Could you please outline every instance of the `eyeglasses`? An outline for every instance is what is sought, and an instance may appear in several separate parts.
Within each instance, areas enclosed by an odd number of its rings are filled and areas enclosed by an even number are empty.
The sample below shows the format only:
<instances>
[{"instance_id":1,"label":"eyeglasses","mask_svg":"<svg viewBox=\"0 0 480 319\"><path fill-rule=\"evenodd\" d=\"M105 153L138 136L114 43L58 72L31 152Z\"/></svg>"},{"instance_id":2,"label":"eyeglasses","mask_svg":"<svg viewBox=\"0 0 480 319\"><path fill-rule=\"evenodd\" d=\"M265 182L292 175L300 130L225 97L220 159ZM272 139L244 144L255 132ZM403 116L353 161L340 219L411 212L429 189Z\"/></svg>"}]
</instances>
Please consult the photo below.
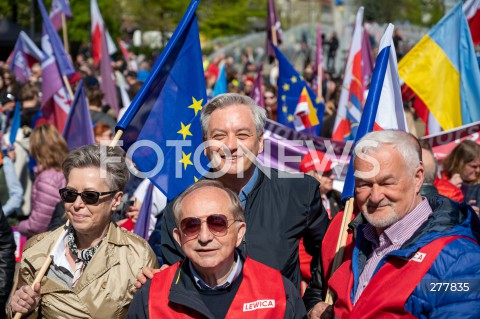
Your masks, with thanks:
<instances>
[{"instance_id":1,"label":"eyeglasses","mask_svg":"<svg viewBox=\"0 0 480 319\"><path fill-rule=\"evenodd\" d=\"M205 222L207 223L208 228L212 234L218 237L226 236L229 227L239 220L230 219L230 221L233 220L232 224L228 225L229 220L225 215L221 214L212 214L207 217L206 220L202 220L196 217L188 217L181 220L180 225L180 229L182 233L185 237L193 237L198 236L201 229L201 224Z\"/></svg>"},{"instance_id":2,"label":"eyeglasses","mask_svg":"<svg viewBox=\"0 0 480 319\"><path fill-rule=\"evenodd\" d=\"M100 196L104 195L108 195L116 193L117 191L104 192L88 191L84 191L80 193L67 188L63 188L59 190L59 193L63 201L67 203L74 203L79 195L80 196L81 196L82 201L86 204L91 205L96 204L98 201Z\"/></svg>"}]
</instances>

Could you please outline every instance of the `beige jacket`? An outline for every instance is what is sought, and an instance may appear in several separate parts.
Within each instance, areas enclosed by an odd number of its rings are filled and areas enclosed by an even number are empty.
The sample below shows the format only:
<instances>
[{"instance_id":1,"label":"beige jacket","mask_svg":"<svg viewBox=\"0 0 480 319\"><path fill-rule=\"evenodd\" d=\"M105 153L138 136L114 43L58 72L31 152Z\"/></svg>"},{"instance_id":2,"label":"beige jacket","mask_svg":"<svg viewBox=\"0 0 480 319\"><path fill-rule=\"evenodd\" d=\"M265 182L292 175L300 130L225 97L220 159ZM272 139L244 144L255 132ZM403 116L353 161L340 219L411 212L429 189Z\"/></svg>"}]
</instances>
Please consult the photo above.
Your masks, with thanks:
<instances>
[{"instance_id":1,"label":"beige jacket","mask_svg":"<svg viewBox=\"0 0 480 319\"><path fill-rule=\"evenodd\" d=\"M35 318L124 318L135 292L134 284L137 275L144 266L158 268L156 256L146 241L138 236L119 227L112 223L106 237L81 276L73 290L51 279L44 276L41 282L41 300L38 308L26 318ZM43 233L33 237L26 243L20 267L18 287L32 284L35 278L36 272L40 269L63 229L61 227L53 232ZM9 317L13 315L9 304L7 311Z\"/></svg>"}]
</instances>

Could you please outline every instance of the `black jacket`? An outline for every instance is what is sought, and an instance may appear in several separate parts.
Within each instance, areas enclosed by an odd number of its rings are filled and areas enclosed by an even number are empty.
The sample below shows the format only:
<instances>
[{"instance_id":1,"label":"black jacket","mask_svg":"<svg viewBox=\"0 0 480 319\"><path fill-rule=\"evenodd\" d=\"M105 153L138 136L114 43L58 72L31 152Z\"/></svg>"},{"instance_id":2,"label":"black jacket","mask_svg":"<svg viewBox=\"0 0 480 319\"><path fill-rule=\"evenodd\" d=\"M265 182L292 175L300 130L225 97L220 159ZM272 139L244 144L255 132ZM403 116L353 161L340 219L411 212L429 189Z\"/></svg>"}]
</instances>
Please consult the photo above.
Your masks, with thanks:
<instances>
[{"instance_id":1,"label":"black jacket","mask_svg":"<svg viewBox=\"0 0 480 319\"><path fill-rule=\"evenodd\" d=\"M15 254L16 246L11 228L0 206L0 318L5 318L5 304L12 288L15 268Z\"/></svg>"},{"instance_id":2,"label":"black jacket","mask_svg":"<svg viewBox=\"0 0 480 319\"><path fill-rule=\"evenodd\" d=\"M331 218L333 219L340 211L344 210L345 205L344 204L342 200L342 193L336 190L332 190L326 194L330 204L330 210Z\"/></svg>"},{"instance_id":3,"label":"black jacket","mask_svg":"<svg viewBox=\"0 0 480 319\"><path fill-rule=\"evenodd\" d=\"M328 226L328 217L321 203L319 184L314 178L307 176L300 179L298 174L293 174L282 172L280 177L278 170L270 169L271 174L269 178L260 168L257 182L252 190L248 195L245 207L245 216L247 228L244 240L239 248L250 257L266 265L281 271L282 275L286 277L298 288L301 278L298 255L299 240L303 237L306 251L313 256L312 269L313 273L320 272L319 254L322 240ZM175 225L172 209L173 200L164 210L162 219L157 221L156 229L161 226L161 250L165 263L172 264L184 258L183 252L172 236ZM321 280L315 286L321 286Z\"/></svg>"},{"instance_id":4,"label":"black jacket","mask_svg":"<svg viewBox=\"0 0 480 319\"><path fill-rule=\"evenodd\" d=\"M189 263L184 261L178 271L184 275L174 276L180 279L177 284L165 283L171 285L169 295L169 300L174 303L179 304L205 315L205 318L214 318L210 311L203 301L195 285L193 277L191 273ZM286 299L285 319L299 319L306 317L306 311L298 290L289 280L282 276ZM126 319L145 319L149 318L149 312L148 305L151 280L148 280L147 283L140 288L135 295L129 308ZM243 275L240 275L234 282L231 287L235 285L239 286L241 282L235 282L243 279ZM243 263L245 261L244 256L242 256Z\"/></svg>"}]
</instances>

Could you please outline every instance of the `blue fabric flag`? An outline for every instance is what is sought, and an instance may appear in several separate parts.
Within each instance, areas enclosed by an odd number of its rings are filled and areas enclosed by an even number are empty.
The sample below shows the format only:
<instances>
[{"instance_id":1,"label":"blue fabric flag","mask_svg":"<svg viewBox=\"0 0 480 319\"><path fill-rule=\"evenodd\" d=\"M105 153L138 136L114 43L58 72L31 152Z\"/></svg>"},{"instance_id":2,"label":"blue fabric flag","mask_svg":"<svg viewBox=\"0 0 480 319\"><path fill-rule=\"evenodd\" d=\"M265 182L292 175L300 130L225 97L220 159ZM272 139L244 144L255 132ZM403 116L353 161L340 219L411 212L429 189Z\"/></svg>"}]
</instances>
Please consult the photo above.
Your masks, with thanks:
<instances>
[{"instance_id":1,"label":"blue fabric flag","mask_svg":"<svg viewBox=\"0 0 480 319\"><path fill-rule=\"evenodd\" d=\"M205 173L208 161L203 153L200 117L201 109L207 100L198 27L195 11L199 1L192 1L174 33L156 63L148 78L124 115L115 128L123 130L123 147L142 174L140 176L147 177L171 200L198 179Z\"/></svg>"},{"instance_id":2,"label":"blue fabric flag","mask_svg":"<svg viewBox=\"0 0 480 319\"><path fill-rule=\"evenodd\" d=\"M389 64L390 51L393 46L386 46L382 48L382 44L380 46L381 51L377 55L375 66L373 73L369 91L365 105L363 110L354 142L354 145L368 133L373 131L379 103L381 96L387 68ZM352 155L349 165L342 194L342 200L345 200L354 197L355 182L354 177L353 157ZM381 42L383 43L387 40L385 34ZM391 41L391 32L390 35L390 39L387 39Z\"/></svg>"},{"instance_id":3,"label":"blue fabric flag","mask_svg":"<svg viewBox=\"0 0 480 319\"><path fill-rule=\"evenodd\" d=\"M313 135L319 135L325 110L325 106L324 105L304 80L302 76L298 73L285 56L278 48L274 46L275 54L279 64L278 91L278 122L295 130L294 120L296 108L300 98L303 89L306 88L311 101L317 112L317 116L320 124L307 129L302 132Z\"/></svg>"},{"instance_id":4,"label":"blue fabric flag","mask_svg":"<svg viewBox=\"0 0 480 319\"><path fill-rule=\"evenodd\" d=\"M225 62L221 67L219 72L219 76L215 84L213 91L213 97L214 97L221 94L227 93L227 80L226 75Z\"/></svg>"},{"instance_id":5,"label":"blue fabric flag","mask_svg":"<svg viewBox=\"0 0 480 319\"><path fill-rule=\"evenodd\" d=\"M75 94L74 100L71 107L62 135L68 144L69 150L85 145L95 143L91 118L86 99L85 90L83 80L80 81Z\"/></svg>"},{"instance_id":6,"label":"blue fabric flag","mask_svg":"<svg viewBox=\"0 0 480 319\"><path fill-rule=\"evenodd\" d=\"M10 145L14 145L16 138L16 136L21 124L21 112L20 107L21 109L21 105L20 101L17 101L15 105L14 113L10 127L10 134L9 139Z\"/></svg>"},{"instance_id":7,"label":"blue fabric flag","mask_svg":"<svg viewBox=\"0 0 480 319\"><path fill-rule=\"evenodd\" d=\"M48 34L48 35L51 46L55 56L58 67L62 76L68 76L75 73L73 66L67 54L60 38L52 23L46 10L44 4L42 0L38 0L39 7L42 15L43 23L43 28L47 29L43 31ZM44 45L46 44L42 43L42 49L45 50Z\"/></svg>"},{"instance_id":8,"label":"blue fabric flag","mask_svg":"<svg viewBox=\"0 0 480 319\"><path fill-rule=\"evenodd\" d=\"M153 183L150 183L141 206L137 220L135 224L133 232L148 241L150 223L153 193L153 187L154 187Z\"/></svg>"}]
</instances>

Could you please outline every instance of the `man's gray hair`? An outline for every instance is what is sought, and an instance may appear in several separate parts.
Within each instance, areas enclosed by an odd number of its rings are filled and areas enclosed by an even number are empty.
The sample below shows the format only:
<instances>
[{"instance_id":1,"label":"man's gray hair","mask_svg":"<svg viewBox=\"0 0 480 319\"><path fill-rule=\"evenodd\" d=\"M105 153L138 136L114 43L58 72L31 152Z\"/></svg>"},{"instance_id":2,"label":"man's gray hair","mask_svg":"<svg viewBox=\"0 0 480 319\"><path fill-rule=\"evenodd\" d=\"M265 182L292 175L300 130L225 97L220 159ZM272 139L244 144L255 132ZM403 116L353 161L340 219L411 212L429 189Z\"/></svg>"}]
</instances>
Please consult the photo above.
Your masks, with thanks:
<instances>
[{"instance_id":1,"label":"man's gray hair","mask_svg":"<svg viewBox=\"0 0 480 319\"><path fill-rule=\"evenodd\" d=\"M409 175L413 176L421 161L421 149L418 140L412 135L400 130L386 130L382 131L377 131L366 134L356 145L354 149L355 158L354 159L355 161L359 154L367 154L371 151L376 151L385 145L389 145L396 149L401 155L408 170Z\"/></svg>"},{"instance_id":2,"label":"man's gray hair","mask_svg":"<svg viewBox=\"0 0 480 319\"><path fill-rule=\"evenodd\" d=\"M196 191L207 187L211 187L216 188L222 190L228 194L230 201L230 210L235 220L245 221L245 219L242 205L238 195L231 190L227 188L221 183L217 181L213 180L200 180L189 187L176 199L173 205L173 211L175 220L177 227L180 225L182 214L182 205L185 198L186 197Z\"/></svg>"},{"instance_id":3,"label":"man's gray hair","mask_svg":"<svg viewBox=\"0 0 480 319\"><path fill-rule=\"evenodd\" d=\"M222 109L229 106L236 105L244 105L249 106L252 112L253 119L256 129L257 133L257 137L260 137L263 133L267 117L266 110L256 105L255 101L249 97L241 94L235 93L225 93L215 97L204 106L201 112L201 117L202 131L204 139L207 139L208 126L211 114L218 109Z\"/></svg>"},{"instance_id":4,"label":"man's gray hair","mask_svg":"<svg viewBox=\"0 0 480 319\"><path fill-rule=\"evenodd\" d=\"M108 186L111 191L123 191L129 179L130 175L125 160L124 152L118 147L105 147L105 152L100 150L100 145L96 144L97 145L86 145L72 150L67 156L62 165L63 173L67 181L72 170L76 168L101 168L101 163L107 158L116 157L120 159L119 162L111 161L105 165L107 173L107 179L106 181Z\"/></svg>"}]
</instances>

